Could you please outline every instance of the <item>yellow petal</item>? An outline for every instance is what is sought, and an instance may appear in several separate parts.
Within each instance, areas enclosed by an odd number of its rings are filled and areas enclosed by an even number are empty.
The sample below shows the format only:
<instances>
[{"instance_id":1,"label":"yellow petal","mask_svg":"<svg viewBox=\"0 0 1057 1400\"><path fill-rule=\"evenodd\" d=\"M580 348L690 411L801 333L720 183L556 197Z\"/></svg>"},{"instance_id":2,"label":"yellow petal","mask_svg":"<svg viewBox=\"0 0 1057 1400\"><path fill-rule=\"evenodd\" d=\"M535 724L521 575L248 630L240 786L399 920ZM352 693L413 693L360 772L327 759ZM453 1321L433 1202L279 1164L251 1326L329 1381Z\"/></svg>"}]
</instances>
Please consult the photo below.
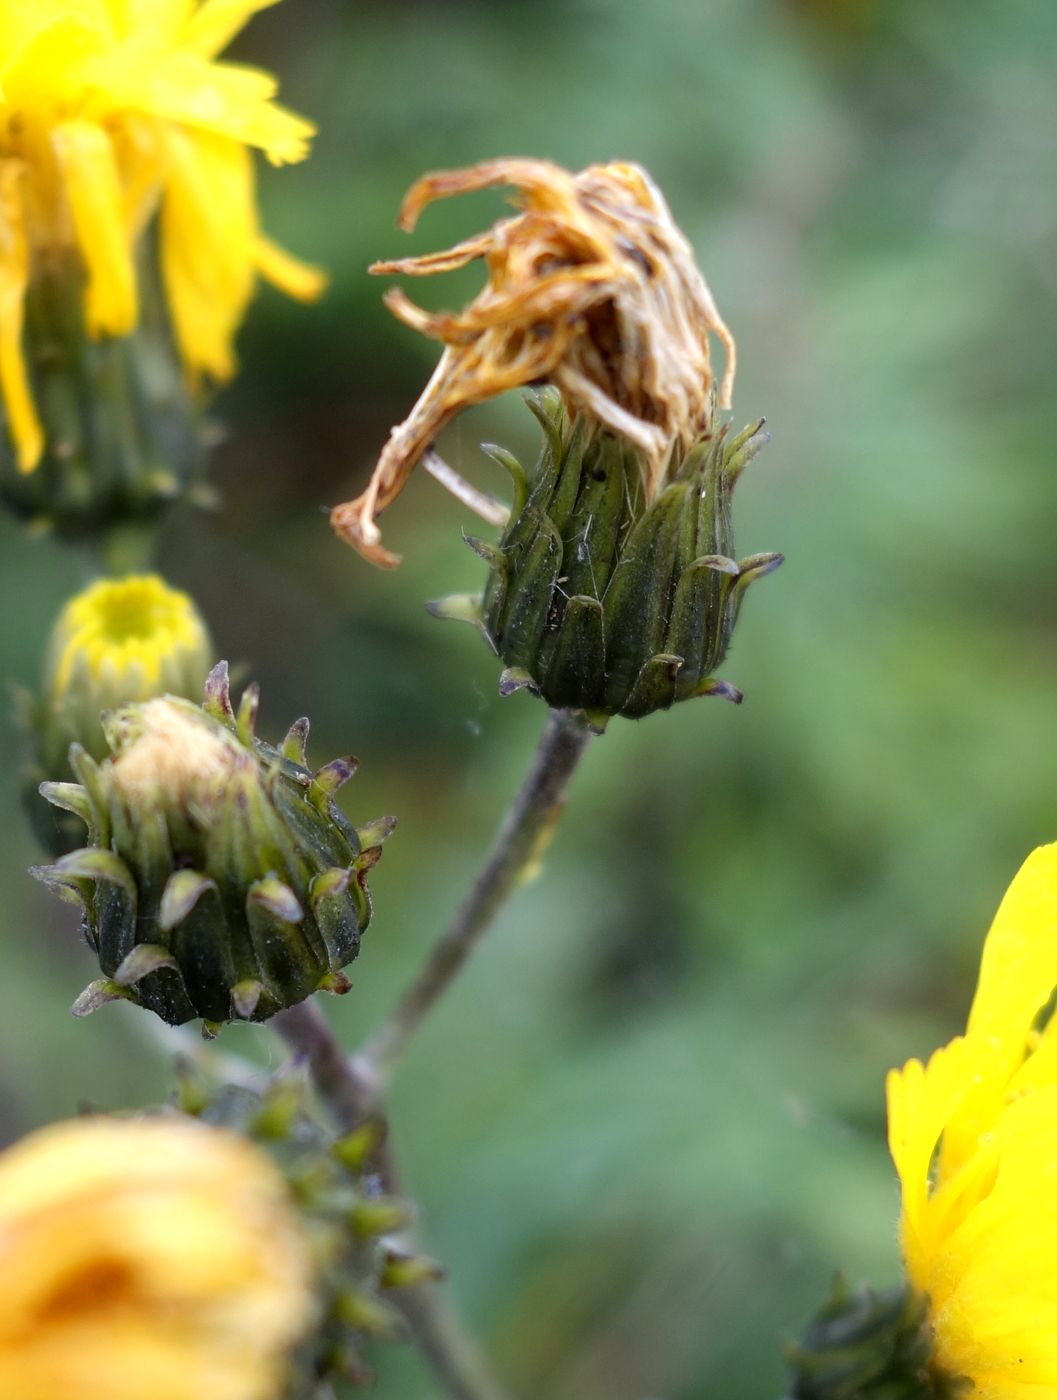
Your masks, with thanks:
<instances>
[{"instance_id":1,"label":"yellow petal","mask_svg":"<svg viewBox=\"0 0 1057 1400\"><path fill-rule=\"evenodd\" d=\"M172 162L162 206L162 269L180 350L191 369L225 380L234 372L233 339L253 288L257 238L252 166L249 154L239 143L198 133L171 132L167 142Z\"/></svg>"},{"instance_id":2,"label":"yellow petal","mask_svg":"<svg viewBox=\"0 0 1057 1400\"><path fill-rule=\"evenodd\" d=\"M192 18L195 0L106 0L112 15L117 34L151 39L155 42L173 42Z\"/></svg>"},{"instance_id":3,"label":"yellow petal","mask_svg":"<svg viewBox=\"0 0 1057 1400\"><path fill-rule=\"evenodd\" d=\"M316 127L272 101L278 86L273 76L252 68L210 62L192 53L178 50L150 55L150 61L130 63L128 54L118 50L94 61L87 69L91 81L114 105L171 122L180 123L261 148L274 164L303 160Z\"/></svg>"},{"instance_id":4,"label":"yellow petal","mask_svg":"<svg viewBox=\"0 0 1057 1400\"><path fill-rule=\"evenodd\" d=\"M44 433L34 404L22 347L24 300L28 280L29 258L22 192L23 171L15 161L2 161L0 165L0 386L9 430L16 449L19 470L27 474L37 466L44 449Z\"/></svg>"},{"instance_id":5,"label":"yellow petal","mask_svg":"<svg viewBox=\"0 0 1057 1400\"><path fill-rule=\"evenodd\" d=\"M255 259L257 269L266 280L291 297L306 302L316 300L326 288L329 278L323 269L303 261L285 250L264 235L259 235L255 245Z\"/></svg>"},{"instance_id":6,"label":"yellow petal","mask_svg":"<svg viewBox=\"0 0 1057 1400\"><path fill-rule=\"evenodd\" d=\"M135 271L126 226L124 196L109 137L101 128L87 121L68 122L54 129L52 142L65 182L78 240L88 270L87 303L87 323L91 334L126 335L135 327L138 311Z\"/></svg>"},{"instance_id":7,"label":"yellow petal","mask_svg":"<svg viewBox=\"0 0 1057 1400\"><path fill-rule=\"evenodd\" d=\"M928 1219L931 1165L947 1122L958 1109L970 1085L974 1048L961 1036L933 1054L926 1066L916 1059L908 1061L901 1071L891 1070L886 1081L889 1148L902 1184L903 1202L902 1232L904 1253L910 1278L921 1287L932 1245L931 1223Z\"/></svg>"},{"instance_id":8,"label":"yellow petal","mask_svg":"<svg viewBox=\"0 0 1057 1400\"><path fill-rule=\"evenodd\" d=\"M1011 1100L1037 1090L1057 1086L1057 1019L1052 1018L1043 1034L1036 1034L1029 1038L1029 1054L1010 1082L1007 1089L1007 1099Z\"/></svg>"},{"instance_id":9,"label":"yellow petal","mask_svg":"<svg viewBox=\"0 0 1057 1400\"><path fill-rule=\"evenodd\" d=\"M279 0L205 0L188 24L184 37L184 43L202 57L213 57L221 52L253 15L276 4Z\"/></svg>"},{"instance_id":10,"label":"yellow petal","mask_svg":"<svg viewBox=\"0 0 1057 1400\"><path fill-rule=\"evenodd\" d=\"M934 1265L937 1277L957 1280L949 1305L933 1311L937 1360L951 1375L970 1374L977 1386L971 1393L999 1397L1017 1394L1016 1385L1035 1385L1039 1396L1057 1394L1057 1270L1053 1267L1057 1251L1057 1089L1050 1088L1022 1098L1002 1112L994 1132L997 1172L992 1190L947 1237Z\"/></svg>"},{"instance_id":11,"label":"yellow petal","mask_svg":"<svg viewBox=\"0 0 1057 1400\"><path fill-rule=\"evenodd\" d=\"M977 991L969 1017L968 1032L1016 1039L1019 1047L1039 1009L1046 1003L1057 983L1057 843L1037 848L1025 861L1003 899L985 943Z\"/></svg>"},{"instance_id":12,"label":"yellow petal","mask_svg":"<svg viewBox=\"0 0 1057 1400\"><path fill-rule=\"evenodd\" d=\"M65 107L69 110L79 107L83 94L84 67L113 45L113 27L104 0L87 0L76 6L44 0L39 5L20 5L14 14L9 0L0 9L4 14L0 35L5 44L0 61L6 99L14 110L39 108L43 98L45 111Z\"/></svg>"},{"instance_id":13,"label":"yellow petal","mask_svg":"<svg viewBox=\"0 0 1057 1400\"><path fill-rule=\"evenodd\" d=\"M973 1152L981 1136L990 1130L1007 1097L1011 1080L1022 1064L1034 1020L1057 986L1057 843L1036 849L1025 861L1003 899L985 942L977 991L969 1017L967 1035L982 1046L982 1065L958 1113L948 1125L943 1144L943 1170L950 1173Z\"/></svg>"}]
</instances>

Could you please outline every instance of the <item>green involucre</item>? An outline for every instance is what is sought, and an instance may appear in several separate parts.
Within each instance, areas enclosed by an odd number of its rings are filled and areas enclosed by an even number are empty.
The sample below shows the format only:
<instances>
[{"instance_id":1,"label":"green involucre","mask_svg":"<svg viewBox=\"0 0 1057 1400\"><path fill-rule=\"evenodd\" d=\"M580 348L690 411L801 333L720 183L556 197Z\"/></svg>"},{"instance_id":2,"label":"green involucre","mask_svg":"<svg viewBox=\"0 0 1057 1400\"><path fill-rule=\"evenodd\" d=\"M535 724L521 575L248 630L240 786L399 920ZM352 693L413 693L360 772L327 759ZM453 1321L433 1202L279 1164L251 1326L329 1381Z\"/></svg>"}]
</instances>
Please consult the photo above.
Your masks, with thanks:
<instances>
[{"instance_id":1,"label":"green involucre","mask_svg":"<svg viewBox=\"0 0 1057 1400\"><path fill-rule=\"evenodd\" d=\"M85 991L73 1010L85 1015L107 999L132 999L174 1025L202 1016L209 1031L229 1019L262 1020L320 990L348 990L340 970L355 958L371 912L365 878L395 822L385 818L357 830L340 814L331 797L354 770L354 760L338 759L313 773L304 765L308 720L296 721L279 751L254 738L257 687L247 689L236 717L229 703L226 663L211 672L203 708L173 696L120 707L105 719L111 756L99 765L75 745L70 757L79 783L44 783L41 791L51 802L82 817L88 828L88 844L33 873L83 910L85 935L98 957L103 978Z\"/></svg>"},{"instance_id":2,"label":"green involucre","mask_svg":"<svg viewBox=\"0 0 1057 1400\"><path fill-rule=\"evenodd\" d=\"M664 483L652 500L645 500L643 457L628 441L567 417L556 394L546 393L530 404L546 433L542 453L531 479L508 452L490 449L514 480L515 498L509 524L497 548L474 539L469 542L492 566L479 607L457 598L431 605L437 615L475 620L506 667L499 687L504 694L523 687L537 691L552 707L583 710L599 728L614 714L637 719L681 700L712 693L740 701L740 691L711 675L726 655L746 587L782 562L779 554L758 554L738 561L732 555L731 495L740 473L768 438L759 422L730 438L724 425L672 460Z\"/></svg>"}]
</instances>

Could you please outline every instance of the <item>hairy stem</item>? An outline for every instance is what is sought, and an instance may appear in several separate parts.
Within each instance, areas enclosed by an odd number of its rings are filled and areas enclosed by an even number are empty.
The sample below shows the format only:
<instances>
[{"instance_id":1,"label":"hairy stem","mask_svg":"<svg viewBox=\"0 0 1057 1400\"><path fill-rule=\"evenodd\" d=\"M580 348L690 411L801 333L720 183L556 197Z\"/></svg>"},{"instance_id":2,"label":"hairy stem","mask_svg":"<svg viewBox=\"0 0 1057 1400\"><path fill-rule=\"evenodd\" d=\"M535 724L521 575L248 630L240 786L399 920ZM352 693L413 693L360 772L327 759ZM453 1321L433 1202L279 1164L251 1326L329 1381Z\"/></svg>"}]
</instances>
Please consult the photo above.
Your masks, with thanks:
<instances>
[{"instance_id":1,"label":"hairy stem","mask_svg":"<svg viewBox=\"0 0 1057 1400\"><path fill-rule=\"evenodd\" d=\"M372 1166L387 1192L400 1189L383 1101L384 1087L420 1025L469 957L506 899L534 866L561 813L568 785L591 736L581 717L554 710L549 719L524 782L502 822L490 852L469 893L394 1011L361 1053L349 1056L314 1001L305 1001L273 1017L271 1024L293 1052L305 1061L319 1093L340 1129L348 1132L374 1118L384 1129ZM424 1284L393 1295L422 1354L453 1400L503 1400L504 1392L490 1374L482 1356L462 1328L444 1295L435 1285Z\"/></svg>"},{"instance_id":2,"label":"hairy stem","mask_svg":"<svg viewBox=\"0 0 1057 1400\"><path fill-rule=\"evenodd\" d=\"M372 1117L381 1117L379 1085L360 1057L350 1057L334 1033L315 999L309 999L280 1012L271 1018L270 1025L305 1064L320 1096L327 1106L338 1128L350 1133Z\"/></svg>"},{"instance_id":3,"label":"hairy stem","mask_svg":"<svg viewBox=\"0 0 1057 1400\"><path fill-rule=\"evenodd\" d=\"M318 1091L339 1128L348 1132L374 1117L383 1127L382 1139L369 1164L386 1194L399 1194L400 1185L386 1118L378 1103L376 1082L365 1073L360 1063L348 1057L315 1001L305 1001L274 1016L271 1023L290 1049L306 1063ZM506 1400L506 1393L490 1373L487 1362L464 1328L441 1287L428 1282L392 1291L391 1300L400 1311L421 1354L452 1400Z\"/></svg>"},{"instance_id":4,"label":"hairy stem","mask_svg":"<svg viewBox=\"0 0 1057 1400\"><path fill-rule=\"evenodd\" d=\"M563 809L567 787L592 734L581 717L569 711L552 711L524 782L502 822L490 852L472 888L392 1014L365 1046L361 1058L369 1073L385 1084L425 1018L465 963L507 898L535 864Z\"/></svg>"}]
</instances>

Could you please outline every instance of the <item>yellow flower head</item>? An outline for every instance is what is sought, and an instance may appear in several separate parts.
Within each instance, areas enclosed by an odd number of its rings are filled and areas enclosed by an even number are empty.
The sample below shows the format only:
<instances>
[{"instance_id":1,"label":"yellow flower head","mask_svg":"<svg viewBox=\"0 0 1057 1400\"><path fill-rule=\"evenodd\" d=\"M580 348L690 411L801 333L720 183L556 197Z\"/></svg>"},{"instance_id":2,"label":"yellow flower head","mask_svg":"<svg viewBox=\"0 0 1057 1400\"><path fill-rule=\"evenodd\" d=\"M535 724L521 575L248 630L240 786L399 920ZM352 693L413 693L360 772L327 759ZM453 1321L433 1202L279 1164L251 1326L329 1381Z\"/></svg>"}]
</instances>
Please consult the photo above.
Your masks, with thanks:
<instances>
[{"instance_id":1,"label":"yellow flower head","mask_svg":"<svg viewBox=\"0 0 1057 1400\"><path fill-rule=\"evenodd\" d=\"M926 1298L936 1374L948 1382L972 1382L971 1400L1021 1400L1057 1396L1057 1021L1049 1015L1057 977L1057 844L1031 854L1006 894L986 940L976 994L965 1034L936 1052L925 1066L915 1059L888 1077L889 1143L902 1184L902 1246L910 1284Z\"/></svg>"},{"instance_id":2,"label":"yellow flower head","mask_svg":"<svg viewBox=\"0 0 1057 1400\"><path fill-rule=\"evenodd\" d=\"M322 274L290 257L262 235L258 225L250 147L261 149L274 164L303 159L314 127L275 104L276 81L266 73L215 59L250 16L276 0L0 0L0 390L22 470L33 470L45 445L22 352L24 297L32 279L54 258L75 251L84 267L86 327L94 337L128 335L138 319L136 244L154 213L160 213L161 266L177 341L191 376L229 377L234 369L232 342L259 273L293 296L310 299L322 289Z\"/></svg>"},{"instance_id":3,"label":"yellow flower head","mask_svg":"<svg viewBox=\"0 0 1057 1400\"><path fill-rule=\"evenodd\" d=\"M193 601L187 594L172 588L156 575L131 575L123 578L99 580L68 601L52 631L45 670L45 686L40 719L45 739L44 767L50 778L65 771L66 752L74 739L98 759L107 753L99 712L168 693L189 698L199 696L213 659L210 636Z\"/></svg>"},{"instance_id":4,"label":"yellow flower head","mask_svg":"<svg viewBox=\"0 0 1057 1400\"><path fill-rule=\"evenodd\" d=\"M413 467L439 432L461 409L522 385L549 379L561 392L568 407L629 440L646 455L648 497L656 491L673 444L688 450L711 420L713 385L709 336L716 333L728 355L720 391L720 405L728 408L735 367L733 339L719 314L687 240L675 224L664 198L642 167L629 163L598 164L575 174L547 161L509 158L424 177L406 194L399 226L412 230L422 209L435 199L496 186L515 186L521 213L443 253L376 264L371 271L423 276L455 269L484 258L489 276L484 290L460 313L429 314L396 289L384 298L398 318L446 346L436 371L407 419L393 430L364 495L335 508L330 519L337 533L377 564L391 567L400 561L381 546L376 516L397 497Z\"/></svg>"},{"instance_id":5,"label":"yellow flower head","mask_svg":"<svg viewBox=\"0 0 1057 1400\"><path fill-rule=\"evenodd\" d=\"M211 662L211 644L205 626L190 596L167 585L158 575L132 575L117 579L103 579L90 586L67 603L52 634L49 663L49 690L64 693L79 676L99 688L115 692L110 704L143 700L167 690L184 695L177 673L189 664L200 675L188 689L190 694L198 695Z\"/></svg>"},{"instance_id":6,"label":"yellow flower head","mask_svg":"<svg viewBox=\"0 0 1057 1400\"><path fill-rule=\"evenodd\" d=\"M282 1394L287 1355L314 1316L309 1249L280 1174L258 1148L225 1131L182 1119L128 1120L86 1119L53 1126L30 1136L0 1157L0 1394L7 1400L200 1400L273 1400Z\"/></svg>"}]
</instances>

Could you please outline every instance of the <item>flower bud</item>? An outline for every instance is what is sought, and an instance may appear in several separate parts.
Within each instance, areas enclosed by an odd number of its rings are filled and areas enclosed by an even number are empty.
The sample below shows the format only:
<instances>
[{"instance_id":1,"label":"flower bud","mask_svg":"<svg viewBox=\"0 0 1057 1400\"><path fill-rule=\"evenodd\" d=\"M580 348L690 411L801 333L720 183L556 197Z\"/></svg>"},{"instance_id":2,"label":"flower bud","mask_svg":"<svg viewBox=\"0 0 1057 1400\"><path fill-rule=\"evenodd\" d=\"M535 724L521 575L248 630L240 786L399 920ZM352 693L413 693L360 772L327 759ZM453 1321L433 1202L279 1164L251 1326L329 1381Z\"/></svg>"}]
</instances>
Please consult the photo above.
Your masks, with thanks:
<instances>
[{"instance_id":1,"label":"flower bud","mask_svg":"<svg viewBox=\"0 0 1057 1400\"><path fill-rule=\"evenodd\" d=\"M35 751L25 779L25 804L41 840L53 854L60 854L80 844L80 824L70 813L58 813L41 799L38 789L42 780L68 780L74 777L67 758L71 743L77 743L97 762L109 752L99 715L129 701L143 701L164 693L189 698L200 695L214 655L209 634L190 596L168 586L155 574L97 581L69 601L56 622L48 644L42 698L25 702L26 718Z\"/></svg>"},{"instance_id":2,"label":"flower bud","mask_svg":"<svg viewBox=\"0 0 1057 1400\"><path fill-rule=\"evenodd\" d=\"M785 1349L789 1370L786 1400L954 1400L954 1392L946 1390L928 1370L929 1346L923 1303L903 1287L879 1294L868 1288L854 1294L839 1277L826 1304L813 1320L801 1340Z\"/></svg>"},{"instance_id":3,"label":"flower bud","mask_svg":"<svg viewBox=\"0 0 1057 1400\"><path fill-rule=\"evenodd\" d=\"M356 831L331 800L355 769L355 760L340 758L312 773L305 765L308 721L296 721L279 751L253 737L259 692L252 686L244 693L237 717L230 707L226 663L219 663L207 681L204 707L170 696L120 706L105 718L104 729L111 753L100 765L75 745L70 754L79 783L44 783L41 790L51 803L80 815L88 827L88 845L32 872L84 910L86 934L104 975L74 1005L75 1014L86 1014L108 999L123 998L138 1002L172 1025L202 1016L207 1034L229 1019L262 1020L322 989L343 992L350 986L339 970L354 958L371 913L365 878L394 822L386 818Z\"/></svg>"},{"instance_id":4,"label":"flower bud","mask_svg":"<svg viewBox=\"0 0 1057 1400\"><path fill-rule=\"evenodd\" d=\"M410 1203L381 1191L374 1158L385 1130L378 1120L370 1120L355 1134L364 1151L350 1151L351 1137L337 1141L317 1117L304 1076L297 1068L283 1070L262 1087L212 1083L185 1062L179 1066L178 1106L210 1123L219 1124L253 1140L266 1151L290 1185L311 1243L317 1296L317 1325L296 1353L289 1395L293 1397L316 1396L324 1381L369 1380L364 1342L400 1338L405 1332L403 1317L384 1291L394 1287L412 1288L441 1276L436 1262L406 1250L402 1237L416 1216Z\"/></svg>"},{"instance_id":5,"label":"flower bud","mask_svg":"<svg viewBox=\"0 0 1057 1400\"><path fill-rule=\"evenodd\" d=\"M544 451L531 479L506 451L492 450L514 479L515 505L498 549L471 538L470 543L492 566L479 609L457 598L431 605L435 614L477 621L506 667L500 682L501 694L531 688L553 707L581 710L600 729L613 714L637 719L680 700L712 694L740 702L741 693L711 675L725 657L746 588L783 562L778 553L732 558L731 495L741 472L767 439L760 422L729 438L725 426L704 434L685 452L674 442L664 472L652 488L642 452L581 416L571 420L556 394L549 391L531 404L545 431Z\"/></svg>"},{"instance_id":6,"label":"flower bud","mask_svg":"<svg viewBox=\"0 0 1057 1400\"><path fill-rule=\"evenodd\" d=\"M0 1156L0 1393L9 1400L142 1400L146 1395L162 1400L254 1400L286 1393L289 1353L316 1318L310 1242L281 1174L257 1147L222 1129L170 1117L138 1120L86 1119L58 1124L33 1134Z\"/></svg>"}]
</instances>

